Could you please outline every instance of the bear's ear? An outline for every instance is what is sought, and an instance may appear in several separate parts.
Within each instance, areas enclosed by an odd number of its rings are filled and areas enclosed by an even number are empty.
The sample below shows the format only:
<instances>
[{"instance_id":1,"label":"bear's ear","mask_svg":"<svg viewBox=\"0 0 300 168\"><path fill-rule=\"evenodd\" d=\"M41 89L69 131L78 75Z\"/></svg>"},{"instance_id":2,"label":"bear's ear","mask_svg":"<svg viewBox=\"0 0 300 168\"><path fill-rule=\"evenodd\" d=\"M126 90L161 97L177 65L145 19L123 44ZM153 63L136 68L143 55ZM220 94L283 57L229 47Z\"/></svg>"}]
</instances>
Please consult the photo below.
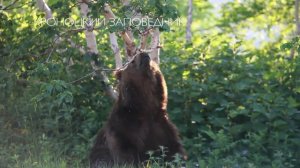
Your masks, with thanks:
<instances>
[{"instance_id":1,"label":"bear's ear","mask_svg":"<svg viewBox=\"0 0 300 168\"><path fill-rule=\"evenodd\" d=\"M115 72L115 75L116 79L121 80L121 78L122 70L119 70Z\"/></svg>"}]
</instances>

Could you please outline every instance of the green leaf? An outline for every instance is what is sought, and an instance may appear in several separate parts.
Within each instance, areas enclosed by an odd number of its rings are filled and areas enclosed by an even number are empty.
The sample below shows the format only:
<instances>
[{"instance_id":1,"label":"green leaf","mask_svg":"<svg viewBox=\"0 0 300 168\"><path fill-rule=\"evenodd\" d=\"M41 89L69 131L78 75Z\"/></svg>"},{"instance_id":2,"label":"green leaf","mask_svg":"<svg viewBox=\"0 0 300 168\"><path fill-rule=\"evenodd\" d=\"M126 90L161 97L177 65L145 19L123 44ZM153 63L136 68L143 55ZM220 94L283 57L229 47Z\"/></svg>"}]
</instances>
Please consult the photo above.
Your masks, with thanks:
<instances>
[{"instance_id":1,"label":"green leaf","mask_svg":"<svg viewBox=\"0 0 300 168\"><path fill-rule=\"evenodd\" d=\"M282 44L281 47L282 50L285 50L293 48L293 43L289 42L288 43Z\"/></svg>"}]
</instances>

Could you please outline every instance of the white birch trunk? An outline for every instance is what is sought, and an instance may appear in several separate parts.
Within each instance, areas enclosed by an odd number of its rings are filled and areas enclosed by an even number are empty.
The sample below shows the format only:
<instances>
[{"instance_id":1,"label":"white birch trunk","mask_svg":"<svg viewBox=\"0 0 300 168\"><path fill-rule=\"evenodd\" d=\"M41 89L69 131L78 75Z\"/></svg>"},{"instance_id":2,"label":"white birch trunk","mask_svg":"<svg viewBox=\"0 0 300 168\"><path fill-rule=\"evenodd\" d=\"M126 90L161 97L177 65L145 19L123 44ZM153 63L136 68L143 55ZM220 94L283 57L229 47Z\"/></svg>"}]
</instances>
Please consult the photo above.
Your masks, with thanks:
<instances>
[{"instance_id":1,"label":"white birch trunk","mask_svg":"<svg viewBox=\"0 0 300 168\"><path fill-rule=\"evenodd\" d=\"M86 29L84 32L86 37L87 47L88 47L88 51L95 54L98 54L97 44L96 41L96 37L93 31L93 30ZM82 0L77 1L80 3L80 11L83 19L88 19L87 15L89 11L88 5ZM91 25L86 25L86 27L89 26Z\"/></svg>"},{"instance_id":2,"label":"white birch trunk","mask_svg":"<svg viewBox=\"0 0 300 168\"><path fill-rule=\"evenodd\" d=\"M37 4L39 9L42 11L44 11L46 20L52 19L53 17L52 12L48 5L47 4L44 0L37 0Z\"/></svg>"},{"instance_id":3,"label":"white birch trunk","mask_svg":"<svg viewBox=\"0 0 300 168\"><path fill-rule=\"evenodd\" d=\"M191 29L192 21L192 16L193 6L193 2L192 0L188 0L188 14L187 18L186 31L186 43L191 43L192 35Z\"/></svg>"},{"instance_id":4,"label":"white birch trunk","mask_svg":"<svg viewBox=\"0 0 300 168\"><path fill-rule=\"evenodd\" d=\"M300 34L300 27L299 12L299 0L295 0L295 15L296 31L296 36L299 36ZM295 55L295 50L293 47L290 52L290 58L293 59Z\"/></svg>"},{"instance_id":5,"label":"white birch trunk","mask_svg":"<svg viewBox=\"0 0 300 168\"><path fill-rule=\"evenodd\" d=\"M130 1L131 0L121 0L124 6L125 6L129 5Z\"/></svg>"},{"instance_id":6,"label":"white birch trunk","mask_svg":"<svg viewBox=\"0 0 300 168\"><path fill-rule=\"evenodd\" d=\"M126 51L128 58L129 59L136 54L136 50L137 50L134 41L133 43L133 39L130 35L131 32L127 32L125 31L120 33L123 40L124 40L126 48ZM106 3L104 7L105 17L108 19L114 19L116 18L109 5L107 4Z\"/></svg>"},{"instance_id":7,"label":"white birch trunk","mask_svg":"<svg viewBox=\"0 0 300 168\"><path fill-rule=\"evenodd\" d=\"M145 50L146 49L147 41L147 40L149 33L147 32L148 33L141 34L140 39L140 44L139 49L141 50Z\"/></svg>"},{"instance_id":8,"label":"white birch trunk","mask_svg":"<svg viewBox=\"0 0 300 168\"><path fill-rule=\"evenodd\" d=\"M118 69L122 67L122 58L120 54L120 50L117 42L117 37L115 33L113 32L114 33L110 33L109 36L112 50L113 50L115 58L116 69ZM104 7L104 11L105 19L107 20L116 18L115 17L115 16L111 10L109 5L107 4L106 3Z\"/></svg>"},{"instance_id":9,"label":"white birch trunk","mask_svg":"<svg viewBox=\"0 0 300 168\"><path fill-rule=\"evenodd\" d=\"M150 55L151 59L157 63L158 65L160 62L160 57L159 59L160 51L160 33L158 28L155 28L152 33L151 36L151 50Z\"/></svg>"},{"instance_id":10,"label":"white birch trunk","mask_svg":"<svg viewBox=\"0 0 300 168\"><path fill-rule=\"evenodd\" d=\"M109 34L111 45L111 47L114 53L115 59L116 69L118 69L122 67L122 60L119 47L117 41L117 35L116 37L115 33L111 33Z\"/></svg>"},{"instance_id":11,"label":"white birch trunk","mask_svg":"<svg viewBox=\"0 0 300 168\"><path fill-rule=\"evenodd\" d=\"M299 13L299 0L295 0L295 14L296 28L296 34L299 35L300 35L300 28Z\"/></svg>"},{"instance_id":12,"label":"white birch trunk","mask_svg":"<svg viewBox=\"0 0 300 168\"><path fill-rule=\"evenodd\" d=\"M91 65L92 67L99 76L104 83L105 86L108 94L111 97L115 100L117 100L117 92L113 89L109 83L109 80L104 72L100 70L99 66L98 68L94 61L91 61ZM97 48L96 37L93 31L93 29L87 28L85 31L86 40L87 44L88 50L90 53L98 55L98 53L99 53ZM89 10L88 6L85 2L87 1L79 0L80 7L80 11L83 19L87 19L89 17L87 17ZM88 26L90 26L89 24Z\"/></svg>"}]
</instances>

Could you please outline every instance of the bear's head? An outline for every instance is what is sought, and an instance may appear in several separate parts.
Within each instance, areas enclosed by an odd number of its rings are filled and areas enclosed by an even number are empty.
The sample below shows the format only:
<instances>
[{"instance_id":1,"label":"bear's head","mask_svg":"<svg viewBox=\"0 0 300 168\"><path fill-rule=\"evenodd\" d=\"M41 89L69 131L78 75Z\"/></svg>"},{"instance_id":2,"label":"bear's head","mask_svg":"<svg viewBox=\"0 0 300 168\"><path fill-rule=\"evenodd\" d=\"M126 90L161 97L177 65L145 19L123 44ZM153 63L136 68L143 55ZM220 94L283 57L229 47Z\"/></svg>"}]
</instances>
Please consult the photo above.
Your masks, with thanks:
<instances>
[{"instance_id":1,"label":"bear's head","mask_svg":"<svg viewBox=\"0 0 300 168\"><path fill-rule=\"evenodd\" d=\"M155 62L151 60L150 56L146 53L141 53L136 56L128 63L126 67L116 73L116 76L119 81L119 87L118 85L119 92L119 96L118 101L124 106L133 110L139 110L137 111L146 110L142 108L146 108L150 110L159 109L165 110L167 103L167 90L165 81L163 76L158 66Z\"/></svg>"}]
</instances>

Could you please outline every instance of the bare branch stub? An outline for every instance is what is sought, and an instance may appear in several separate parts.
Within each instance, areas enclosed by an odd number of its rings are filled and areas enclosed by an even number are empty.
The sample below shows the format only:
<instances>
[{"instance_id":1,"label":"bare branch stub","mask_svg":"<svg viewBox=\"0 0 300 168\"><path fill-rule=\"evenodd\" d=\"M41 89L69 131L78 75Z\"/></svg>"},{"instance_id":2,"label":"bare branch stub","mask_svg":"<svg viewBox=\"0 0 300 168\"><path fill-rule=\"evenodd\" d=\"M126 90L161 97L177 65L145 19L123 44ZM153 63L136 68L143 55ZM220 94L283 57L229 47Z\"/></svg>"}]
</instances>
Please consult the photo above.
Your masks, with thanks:
<instances>
[{"instance_id":1,"label":"bare branch stub","mask_svg":"<svg viewBox=\"0 0 300 168\"><path fill-rule=\"evenodd\" d=\"M129 59L135 55L137 51L136 47L134 42L128 34L129 33L123 32L120 33L126 45L126 51L128 56L128 60Z\"/></svg>"},{"instance_id":2,"label":"bare branch stub","mask_svg":"<svg viewBox=\"0 0 300 168\"><path fill-rule=\"evenodd\" d=\"M147 39L148 35L142 35L141 38L140 46L139 49L142 50L146 49Z\"/></svg>"},{"instance_id":3,"label":"bare branch stub","mask_svg":"<svg viewBox=\"0 0 300 168\"><path fill-rule=\"evenodd\" d=\"M150 30L153 28L151 27L149 28L144 31L139 33L140 35L140 43L139 50L145 50L147 47L147 40L150 34Z\"/></svg>"}]
</instances>

